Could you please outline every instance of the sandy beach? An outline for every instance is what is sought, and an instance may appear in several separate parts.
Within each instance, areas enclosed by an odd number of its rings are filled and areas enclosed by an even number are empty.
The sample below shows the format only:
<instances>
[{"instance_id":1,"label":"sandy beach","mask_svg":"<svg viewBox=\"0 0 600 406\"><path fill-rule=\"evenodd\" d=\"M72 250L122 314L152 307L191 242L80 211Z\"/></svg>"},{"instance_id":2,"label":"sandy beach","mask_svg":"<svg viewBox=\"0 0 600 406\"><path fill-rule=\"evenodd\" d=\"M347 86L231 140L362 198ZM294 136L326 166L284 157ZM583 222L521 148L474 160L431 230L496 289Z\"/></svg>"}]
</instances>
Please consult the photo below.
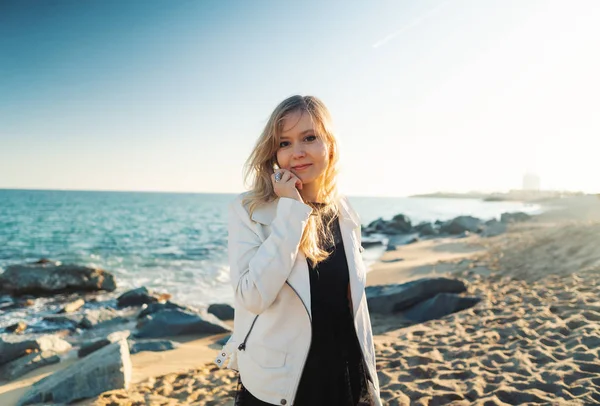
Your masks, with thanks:
<instances>
[{"instance_id":1,"label":"sandy beach","mask_svg":"<svg viewBox=\"0 0 600 406\"><path fill-rule=\"evenodd\" d=\"M397 317L372 315L382 399L386 405L518 405L535 404L558 405L587 405L600 403L600 202L595 196L561 201L556 208L528 222L510 225L507 233L494 237L441 238L416 242L387 252L372 267L368 277L368 285L398 283L429 276L447 276L463 279L469 288L466 294L483 298L475 307L435 320L409 326ZM212 362L220 346L214 343L224 335L205 337L174 337L182 344L178 349L164 352L144 352L132 355L133 383L129 389L106 392L96 398L75 403L79 405L231 405L236 379L235 371L217 369ZM14 382L0 387L0 405L13 405L30 384L56 370L68 366L68 361L34 371Z\"/></svg>"}]
</instances>

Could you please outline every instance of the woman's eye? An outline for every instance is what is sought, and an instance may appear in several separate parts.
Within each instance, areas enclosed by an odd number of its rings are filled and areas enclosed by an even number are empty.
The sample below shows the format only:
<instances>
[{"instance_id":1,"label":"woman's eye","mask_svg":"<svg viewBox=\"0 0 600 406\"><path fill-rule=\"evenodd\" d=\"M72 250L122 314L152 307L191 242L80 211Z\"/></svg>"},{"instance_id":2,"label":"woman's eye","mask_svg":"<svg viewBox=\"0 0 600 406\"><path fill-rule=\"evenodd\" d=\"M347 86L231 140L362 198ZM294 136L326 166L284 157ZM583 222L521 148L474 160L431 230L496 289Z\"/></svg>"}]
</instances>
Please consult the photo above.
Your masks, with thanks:
<instances>
[{"instance_id":1,"label":"woman's eye","mask_svg":"<svg viewBox=\"0 0 600 406\"><path fill-rule=\"evenodd\" d=\"M310 135L310 136L305 137L305 141L306 140L310 142L311 142L317 139L318 138L314 135ZM288 146L289 142L287 141L282 141L281 143L280 141L279 147L282 148Z\"/></svg>"}]
</instances>

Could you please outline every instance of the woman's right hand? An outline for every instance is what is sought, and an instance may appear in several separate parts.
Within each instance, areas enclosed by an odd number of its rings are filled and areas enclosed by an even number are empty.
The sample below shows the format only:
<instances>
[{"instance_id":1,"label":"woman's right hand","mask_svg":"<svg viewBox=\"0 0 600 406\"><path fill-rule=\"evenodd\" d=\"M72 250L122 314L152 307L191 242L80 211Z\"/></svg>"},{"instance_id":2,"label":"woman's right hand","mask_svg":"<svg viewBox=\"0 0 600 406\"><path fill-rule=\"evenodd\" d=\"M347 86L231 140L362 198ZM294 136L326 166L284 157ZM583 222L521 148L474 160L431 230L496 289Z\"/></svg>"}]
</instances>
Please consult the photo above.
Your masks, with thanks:
<instances>
[{"instance_id":1,"label":"woman's right hand","mask_svg":"<svg viewBox=\"0 0 600 406\"><path fill-rule=\"evenodd\" d=\"M274 188L275 194L280 197L286 197L294 199L304 203L304 202L299 192L302 188L303 185L301 180L295 175L291 171L284 169L277 169L271 176L271 180ZM275 173L281 173L281 179L279 182L275 182Z\"/></svg>"}]
</instances>

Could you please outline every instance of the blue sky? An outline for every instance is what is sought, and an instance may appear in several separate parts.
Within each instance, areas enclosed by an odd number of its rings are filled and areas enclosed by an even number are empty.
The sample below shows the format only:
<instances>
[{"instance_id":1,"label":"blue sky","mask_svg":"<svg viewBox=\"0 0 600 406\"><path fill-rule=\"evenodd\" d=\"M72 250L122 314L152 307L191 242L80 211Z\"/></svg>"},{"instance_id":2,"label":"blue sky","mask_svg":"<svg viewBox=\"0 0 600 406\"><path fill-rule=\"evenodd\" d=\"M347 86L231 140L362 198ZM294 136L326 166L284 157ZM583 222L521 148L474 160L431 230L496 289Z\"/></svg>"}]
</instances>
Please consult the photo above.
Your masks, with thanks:
<instances>
[{"instance_id":1,"label":"blue sky","mask_svg":"<svg viewBox=\"0 0 600 406\"><path fill-rule=\"evenodd\" d=\"M514 0L334 1L277 2L273 1L4 1L0 6L0 188L242 192L242 166L272 109L284 98L296 93L317 95L330 107L341 145L342 161L341 187L351 195L402 195L433 191L505 190L519 187L526 170L540 174L543 187L597 192L600 76L600 27L600 2L593 0L556 1Z\"/></svg>"}]
</instances>

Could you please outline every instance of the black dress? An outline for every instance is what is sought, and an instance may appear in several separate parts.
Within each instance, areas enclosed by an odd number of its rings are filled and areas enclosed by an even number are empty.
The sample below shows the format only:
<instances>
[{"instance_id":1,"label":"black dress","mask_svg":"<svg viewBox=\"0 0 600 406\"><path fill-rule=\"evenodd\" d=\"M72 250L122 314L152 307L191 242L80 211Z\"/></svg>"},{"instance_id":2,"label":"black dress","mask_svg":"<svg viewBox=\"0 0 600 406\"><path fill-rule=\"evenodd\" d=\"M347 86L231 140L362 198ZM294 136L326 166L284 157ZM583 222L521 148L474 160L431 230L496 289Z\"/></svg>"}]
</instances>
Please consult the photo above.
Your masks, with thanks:
<instances>
[{"instance_id":1,"label":"black dress","mask_svg":"<svg viewBox=\"0 0 600 406\"><path fill-rule=\"evenodd\" d=\"M352 308L348 298L349 284L349 277L347 261L342 241L338 217L331 224L335 244L323 248L332 254L314 268L308 259L311 293L312 335L311 345L301 378L294 403L295 406L312 406L327 405L352 406L369 404L365 367L354 325ZM272 405L255 398L244 386L239 379L235 406L270 406ZM311 203L316 206L320 204Z\"/></svg>"}]
</instances>

